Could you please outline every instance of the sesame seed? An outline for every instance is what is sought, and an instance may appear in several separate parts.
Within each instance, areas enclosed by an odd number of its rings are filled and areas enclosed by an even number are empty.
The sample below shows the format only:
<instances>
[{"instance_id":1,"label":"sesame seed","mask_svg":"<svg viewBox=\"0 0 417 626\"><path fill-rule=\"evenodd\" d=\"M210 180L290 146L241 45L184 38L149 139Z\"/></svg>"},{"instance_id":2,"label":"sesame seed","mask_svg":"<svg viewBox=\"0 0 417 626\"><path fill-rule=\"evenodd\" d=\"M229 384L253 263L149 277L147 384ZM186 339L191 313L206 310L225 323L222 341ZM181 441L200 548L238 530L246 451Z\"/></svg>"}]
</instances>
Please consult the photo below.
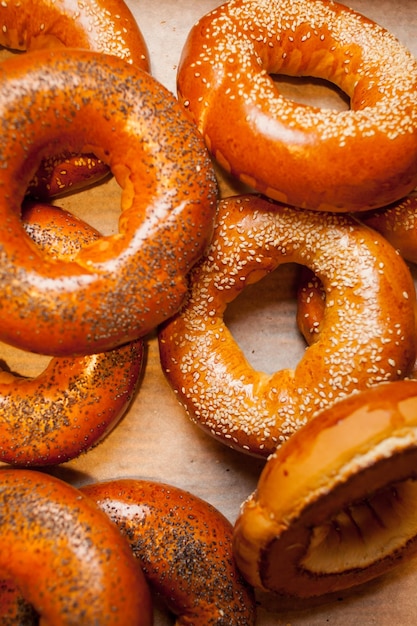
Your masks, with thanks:
<instances>
[{"instance_id":1,"label":"sesame seed","mask_svg":"<svg viewBox=\"0 0 417 626\"><path fill-rule=\"evenodd\" d=\"M407 347L414 342L414 314L411 298L407 307L400 294L411 293L413 286L408 268L392 247L379 245L383 239L348 215L302 211L249 195L229 198L220 202L214 236L206 255L190 274L190 296L180 312L160 333L161 358L166 375L174 389L179 389L190 418L230 445L266 457L317 413L350 393L402 376L411 368L414 355ZM283 263L295 263L307 266L322 279L326 296L326 315L315 344L309 347L294 370L284 369L269 375L252 368L226 326L223 315L226 305L240 294L244 283L250 275L260 278ZM396 281L389 280L380 270L381 264L394 270ZM387 310L381 309L381 302L388 302Z\"/></svg>"}]
</instances>

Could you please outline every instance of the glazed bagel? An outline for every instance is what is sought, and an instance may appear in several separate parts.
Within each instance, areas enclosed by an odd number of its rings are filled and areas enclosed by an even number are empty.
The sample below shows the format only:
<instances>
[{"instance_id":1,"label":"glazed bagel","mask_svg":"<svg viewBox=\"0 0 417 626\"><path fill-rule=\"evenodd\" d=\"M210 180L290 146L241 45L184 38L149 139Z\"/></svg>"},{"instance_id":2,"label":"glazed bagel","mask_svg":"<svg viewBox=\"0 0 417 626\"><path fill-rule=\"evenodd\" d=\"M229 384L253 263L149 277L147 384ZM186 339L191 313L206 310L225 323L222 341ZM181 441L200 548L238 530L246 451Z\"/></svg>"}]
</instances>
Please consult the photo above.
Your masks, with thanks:
<instances>
[{"instance_id":1,"label":"glazed bagel","mask_svg":"<svg viewBox=\"0 0 417 626\"><path fill-rule=\"evenodd\" d=\"M252 188L281 202L314 210L345 211L362 211L387 205L403 197L417 185L417 62L394 36L367 18L337 3L321 0L230 0L203 17L191 30L182 53L177 76L178 96L203 135L212 154L224 169ZM350 110L340 112L296 103L282 96L272 78L274 74L315 77L335 83L350 99Z\"/></svg>"},{"instance_id":2,"label":"glazed bagel","mask_svg":"<svg viewBox=\"0 0 417 626\"><path fill-rule=\"evenodd\" d=\"M0 474L0 562L3 576L9 576L16 584L26 601L31 604L45 626L90 626L95 623L104 626L151 626L152 614L150 595L144 576L127 543L117 528L99 508L76 488L54 477L32 470L1 469Z\"/></svg>"},{"instance_id":3,"label":"glazed bagel","mask_svg":"<svg viewBox=\"0 0 417 626\"><path fill-rule=\"evenodd\" d=\"M263 470L256 490L243 505L234 529L234 552L238 565L249 582L260 589L295 597L311 597L338 591L361 584L385 573L414 554L417 549L416 477L417 457L417 381L398 381L383 384L341 400L309 422L270 457Z\"/></svg>"},{"instance_id":4,"label":"glazed bagel","mask_svg":"<svg viewBox=\"0 0 417 626\"><path fill-rule=\"evenodd\" d=\"M143 341L139 340L103 353L77 357L63 357L51 359L46 368L37 377L23 377L0 369L0 461L21 466L46 466L65 462L76 457L101 441L118 423L128 408L137 388L143 364L144 348ZM71 259L77 251L99 236L99 233L69 213L48 205L27 203L22 213L25 228L35 243L53 257Z\"/></svg>"},{"instance_id":5,"label":"glazed bagel","mask_svg":"<svg viewBox=\"0 0 417 626\"><path fill-rule=\"evenodd\" d=\"M0 4L0 45L11 50L29 52L33 50L58 47L82 48L118 56L145 70L149 70L149 57L146 44L136 21L130 10L123 0L86 0L81 3L74 0L9 0ZM28 188L28 193L38 198L54 197L75 190L98 181L108 173L108 166L92 154L78 155L64 153L45 157Z\"/></svg>"},{"instance_id":6,"label":"glazed bagel","mask_svg":"<svg viewBox=\"0 0 417 626\"><path fill-rule=\"evenodd\" d=\"M168 91L146 72L131 66L117 57L67 49L35 52L6 60L0 66L0 84L4 95L0 102L0 114L5 125L0 140L1 168L0 283L1 305L8 324L1 327L0 339L17 347L43 354L47 345L49 354L56 356L95 353L114 348L144 335L178 309L188 289L186 276L205 248L211 236L217 201L217 184L208 154L195 126L187 120L180 105ZM109 164L122 190L121 209L118 234L103 238L82 249L70 263L46 259L25 233L19 218L21 204L27 184L36 170L45 147L53 145L84 153L87 147ZM17 127L22 141L14 141Z\"/></svg>"},{"instance_id":7,"label":"glazed bagel","mask_svg":"<svg viewBox=\"0 0 417 626\"><path fill-rule=\"evenodd\" d=\"M129 479L119 479L85 486L80 490L95 502L117 525L122 534L126 537L150 585L161 596L169 609L177 616L176 625L211 626L249 626L255 624L255 606L252 590L243 580L235 565L231 549L233 528L229 521L216 509L208 503L184 490L170 485L149 481Z\"/></svg>"},{"instance_id":8,"label":"glazed bagel","mask_svg":"<svg viewBox=\"0 0 417 626\"><path fill-rule=\"evenodd\" d=\"M28 52L41 49L60 47L88 49L107 54L111 54L124 59L129 63L149 70L149 57L145 40L133 15L124 0L84 0L80 2L73 0L8 0L0 5L0 45L11 50Z\"/></svg>"},{"instance_id":9,"label":"glazed bagel","mask_svg":"<svg viewBox=\"0 0 417 626\"><path fill-rule=\"evenodd\" d=\"M247 195L223 200L219 204L216 228L210 247L204 257L190 273L190 297L180 311L161 327L159 337L161 363L168 381L193 421L225 444L256 455L266 456L321 410L354 391L407 376L414 363L416 348L414 317L415 290L410 272L402 259L385 239L350 216L289 208L256 196ZM296 263L310 268L320 277L328 293L324 324L317 341L307 349L295 369L283 369L271 375L256 370L250 365L224 322L225 309L247 285L255 283L282 263Z\"/></svg>"}]
</instances>

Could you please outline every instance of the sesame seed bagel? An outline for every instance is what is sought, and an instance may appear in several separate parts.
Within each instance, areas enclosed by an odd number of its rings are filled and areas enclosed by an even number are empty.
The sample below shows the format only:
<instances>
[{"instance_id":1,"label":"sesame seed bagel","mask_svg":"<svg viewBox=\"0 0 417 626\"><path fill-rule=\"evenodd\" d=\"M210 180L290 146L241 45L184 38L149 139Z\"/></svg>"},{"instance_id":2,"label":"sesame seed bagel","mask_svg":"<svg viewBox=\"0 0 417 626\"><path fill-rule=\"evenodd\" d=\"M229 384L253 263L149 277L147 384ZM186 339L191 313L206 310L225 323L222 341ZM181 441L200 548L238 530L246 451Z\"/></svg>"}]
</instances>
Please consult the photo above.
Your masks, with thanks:
<instances>
[{"instance_id":1,"label":"sesame seed bagel","mask_svg":"<svg viewBox=\"0 0 417 626\"><path fill-rule=\"evenodd\" d=\"M205 248L211 236L217 201L217 184L211 162L200 135L172 94L148 73L116 57L69 49L31 52L8 59L0 65L0 117L2 121L0 144L0 297L7 324L2 325L0 339L22 349L56 356L95 353L114 348L144 335L178 309L188 289L186 276ZM52 145L82 153L89 148L110 166L122 190L119 231L114 235L102 238L81 249L71 262L49 259L36 248L20 223L20 207L26 188L46 148Z\"/></svg>"},{"instance_id":2,"label":"sesame seed bagel","mask_svg":"<svg viewBox=\"0 0 417 626\"><path fill-rule=\"evenodd\" d=\"M412 277L404 261L383 237L347 215L294 209L253 195L229 197L220 202L214 236L206 255L190 273L190 296L181 310L161 327L159 337L161 363L167 379L192 420L213 436L231 447L260 456L267 456L321 410L354 391L407 376L414 363L416 348L414 313L415 292ZM327 291L326 312L323 326L317 341L307 349L295 369L283 369L271 375L256 370L250 365L224 322L225 308L247 285L255 283L282 263L296 263L310 268L320 277Z\"/></svg>"},{"instance_id":3,"label":"sesame seed bagel","mask_svg":"<svg viewBox=\"0 0 417 626\"><path fill-rule=\"evenodd\" d=\"M0 369L0 461L21 466L47 466L65 462L76 457L101 441L118 423L128 408L137 388L143 364L144 342L140 339L115 349L98 354L76 357L54 357L42 372L34 377L24 377ZM97 231L69 213L53 206L36 203L26 203L23 209L22 217L25 230L39 247L53 257L70 260L81 248L100 236Z\"/></svg>"},{"instance_id":4,"label":"sesame seed bagel","mask_svg":"<svg viewBox=\"0 0 417 626\"><path fill-rule=\"evenodd\" d=\"M245 583L235 565L232 550L232 525L221 513L210 504L182 489L166 484L134 479L119 479L83 486L80 490L95 502L116 524L128 541L135 556L139 561L148 583L160 596L176 617L176 625L211 626L251 626L255 624L255 605L252 589Z\"/></svg>"},{"instance_id":5,"label":"sesame seed bagel","mask_svg":"<svg viewBox=\"0 0 417 626\"><path fill-rule=\"evenodd\" d=\"M15 581L23 596L34 608L43 626L89 626L96 624L103 626L150 626L152 622L151 600L144 576L125 539L116 527L95 503L74 487L54 477L37 471L21 469L1 469L0 474L0 562L3 575Z\"/></svg>"},{"instance_id":6,"label":"sesame seed bagel","mask_svg":"<svg viewBox=\"0 0 417 626\"><path fill-rule=\"evenodd\" d=\"M82 48L118 56L145 70L149 70L149 61L147 47L135 18L123 0L87 0L80 2L73 0L8 0L0 4L0 45L14 51L28 51L59 47ZM68 153L52 154L43 160L28 187L28 193L38 198L54 197L98 181L108 173L108 167L93 154L73 155Z\"/></svg>"},{"instance_id":7,"label":"sesame seed bagel","mask_svg":"<svg viewBox=\"0 0 417 626\"><path fill-rule=\"evenodd\" d=\"M417 458L417 381L398 381L380 385L345 398L324 411L300 430L268 460L261 474L256 490L244 503L234 529L234 552L238 565L249 582L258 588L284 596L307 598L339 591L362 584L388 572L414 555L417 550L416 476Z\"/></svg>"},{"instance_id":8,"label":"sesame seed bagel","mask_svg":"<svg viewBox=\"0 0 417 626\"><path fill-rule=\"evenodd\" d=\"M197 125L217 162L227 171L254 189L280 202L319 211L362 211L384 206L403 197L417 185L417 62L406 48L386 30L360 14L340 4L323 0L230 0L203 17L191 30L182 53L177 80L179 98ZM350 110L340 112L296 103L281 95L272 78L274 74L317 77L337 85L350 99Z\"/></svg>"}]
</instances>

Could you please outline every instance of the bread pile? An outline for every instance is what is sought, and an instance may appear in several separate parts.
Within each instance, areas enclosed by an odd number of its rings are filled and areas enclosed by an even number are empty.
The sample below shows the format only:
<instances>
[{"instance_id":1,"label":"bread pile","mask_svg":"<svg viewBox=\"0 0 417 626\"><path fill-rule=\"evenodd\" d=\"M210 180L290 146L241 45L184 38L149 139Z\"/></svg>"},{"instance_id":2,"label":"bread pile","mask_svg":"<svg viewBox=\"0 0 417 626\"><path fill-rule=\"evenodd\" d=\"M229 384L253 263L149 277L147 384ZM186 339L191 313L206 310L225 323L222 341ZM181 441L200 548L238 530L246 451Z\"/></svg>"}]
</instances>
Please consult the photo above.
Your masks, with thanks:
<instances>
[{"instance_id":1,"label":"bread pile","mask_svg":"<svg viewBox=\"0 0 417 626\"><path fill-rule=\"evenodd\" d=\"M151 591L159 595L182 624L248 626L256 621L254 590L286 597L315 597L343 590L378 577L414 553L417 519L414 503L417 447L417 413L415 289L408 263L415 263L414 222L417 175L417 61L390 33L356 12L326 0L231 0L201 18L191 31L178 61L178 100L151 75L151 60L139 26L122 0L83 3L10 1L2 4L1 46L26 53L12 55L0 65L1 162L0 291L4 311L0 340L20 349L52 357L48 367L36 378L25 378L8 371L0 372L0 461L16 467L0 469L1 562L5 575L0 590L0 617L11 622L41 618L44 624L151 624ZM138 391L145 366L146 337L157 333L162 371L188 416L210 436L241 453L265 461L256 491L243 503L234 526L205 501L167 483L121 478L77 488L42 471L78 457L102 441L124 416ZM296 368L266 374L251 367L224 322L226 307L244 290L286 262L307 268L299 286L297 323L309 346ZM118 233L107 236L56 205L58 197L100 183L113 175L122 191ZM350 99L350 111L337 113L294 103L277 92L273 75L315 76L335 83ZM219 199L218 172L244 183L247 192ZM110 539L97 546L89 516L93 516ZM93 564L100 582L95 583L84 563ZM46 577L38 585L36 563Z\"/></svg>"}]
</instances>

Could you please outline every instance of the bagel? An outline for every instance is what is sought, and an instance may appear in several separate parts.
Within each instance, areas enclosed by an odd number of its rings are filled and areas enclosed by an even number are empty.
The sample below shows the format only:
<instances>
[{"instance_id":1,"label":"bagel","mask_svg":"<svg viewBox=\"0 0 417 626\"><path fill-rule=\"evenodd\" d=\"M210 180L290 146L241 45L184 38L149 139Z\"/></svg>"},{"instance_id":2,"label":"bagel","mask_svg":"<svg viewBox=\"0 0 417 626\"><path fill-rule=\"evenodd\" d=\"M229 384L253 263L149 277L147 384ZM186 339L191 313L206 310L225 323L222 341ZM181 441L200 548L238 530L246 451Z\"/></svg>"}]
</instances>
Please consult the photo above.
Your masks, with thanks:
<instances>
[{"instance_id":1,"label":"bagel","mask_svg":"<svg viewBox=\"0 0 417 626\"><path fill-rule=\"evenodd\" d=\"M190 273L190 295L181 310L160 327L159 346L161 363L167 379L191 419L217 439L234 448L260 456L268 456L308 420L342 396L384 382L406 377L414 363L416 348L414 313L415 292L412 277L404 261L384 238L348 215L310 211L287 207L257 196L245 195L224 199L219 204L216 228L209 250ZM326 317L317 341L306 350L295 369L283 369L271 375L256 370L250 365L224 322L225 309L247 285L255 283L282 263L296 263L311 268L320 278L328 291Z\"/></svg>"},{"instance_id":2,"label":"bagel","mask_svg":"<svg viewBox=\"0 0 417 626\"><path fill-rule=\"evenodd\" d=\"M46 466L65 462L80 455L101 441L118 423L128 408L137 388L143 364L144 348L142 339L100 354L77 357L59 357L52 359L44 370L36 377L23 377L0 369L0 461L21 466ZM100 236L97 231L69 213L53 206L37 203L25 203L22 216L25 229L35 243L54 257L70 259L85 245Z\"/></svg>"},{"instance_id":3,"label":"bagel","mask_svg":"<svg viewBox=\"0 0 417 626\"><path fill-rule=\"evenodd\" d=\"M417 456L417 381L399 381L383 384L341 400L309 422L269 458L261 474L256 490L244 503L234 528L234 552L238 565L248 581L259 589L283 596L306 598L328 594L357 586L384 574L417 552L416 478Z\"/></svg>"},{"instance_id":4,"label":"bagel","mask_svg":"<svg viewBox=\"0 0 417 626\"><path fill-rule=\"evenodd\" d=\"M283 203L312 210L342 212L367 210L388 205L409 193L417 184L417 60L395 37L372 21L341 4L324 0L230 0L201 18L191 30L183 49L177 75L178 97L198 127L216 161L229 173L255 190ZM350 99L350 111L333 111L297 103L281 95L272 78L274 74L315 77L335 83Z\"/></svg>"},{"instance_id":5,"label":"bagel","mask_svg":"<svg viewBox=\"0 0 417 626\"><path fill-rule=\"evenodd\" d=\"M104 626L150 626L152 622L152 611L150 595L144 576L126 541L117 528L97 506L77 489L61 480L38 471L21 469L1 469L0 474L0 560L3 576L13 580L26 600L40 617L40 624L47 626L90 626L95 623Z\"/></svg>"},{"instance_id":6,"label":"bagel","mask_svg":"<svg viewBox=\"0 0 417 626\"><path fill-rule=\"evenodd\" d=\"M80 3L73 0L9 0L0 4L0 45L10 50L29 52L33 50L58 47L82 48L119 56L128 62L149 71L149 57L145 40L133 15L123 0L86 0ZM96 182L108 174L108 167L93 154L77 155L62 153L45 157L28 186L28 195L43 199L58 196Z\"/></svg>"},{"instance_id":7,"label":"bagel","mask_svg":"<svg viewBox=\"0 0 417 626\"><path fill-rule=\"evenodd\" d=\"M167 484L135 479L119 479L83 486L80 490L95 502L111 519L127 539L152 589L158 593L172 612L177 616L176 624L191 624L195 626L223 625L232 626L249 626L255 624L255 604L252 590L243 580L235 565L232 552L232 524L216 509L208 503L184 490Z\"/></svg>"},{"instance_id":8,"label":"bagel","mask_svg":"<svg viewBox=\"0 0 417 626\"><path fill-rule=\"evenodd\" d=\"M147 73L114 56L107 56L92 52L54 49L9 58L0 65L0 115L4 125L0 140L1 169L0 283L1 305L7 324L1 327L0 340L25 350L58 356L94 353L112 349L146 334L179 308L188 289L186 275L203 252L211 236L217 201L217 183L207 151L194 125L186 119L182 108L171 93ZM118 233L95 242L81 250L71 263L47 260L24 232L18 216L25 190L47 146L53 145L81 154L90 149L109 165L122 189L122 206ZM16 128L22 140L16 141Z\"/></svg>"}]
</instances>

